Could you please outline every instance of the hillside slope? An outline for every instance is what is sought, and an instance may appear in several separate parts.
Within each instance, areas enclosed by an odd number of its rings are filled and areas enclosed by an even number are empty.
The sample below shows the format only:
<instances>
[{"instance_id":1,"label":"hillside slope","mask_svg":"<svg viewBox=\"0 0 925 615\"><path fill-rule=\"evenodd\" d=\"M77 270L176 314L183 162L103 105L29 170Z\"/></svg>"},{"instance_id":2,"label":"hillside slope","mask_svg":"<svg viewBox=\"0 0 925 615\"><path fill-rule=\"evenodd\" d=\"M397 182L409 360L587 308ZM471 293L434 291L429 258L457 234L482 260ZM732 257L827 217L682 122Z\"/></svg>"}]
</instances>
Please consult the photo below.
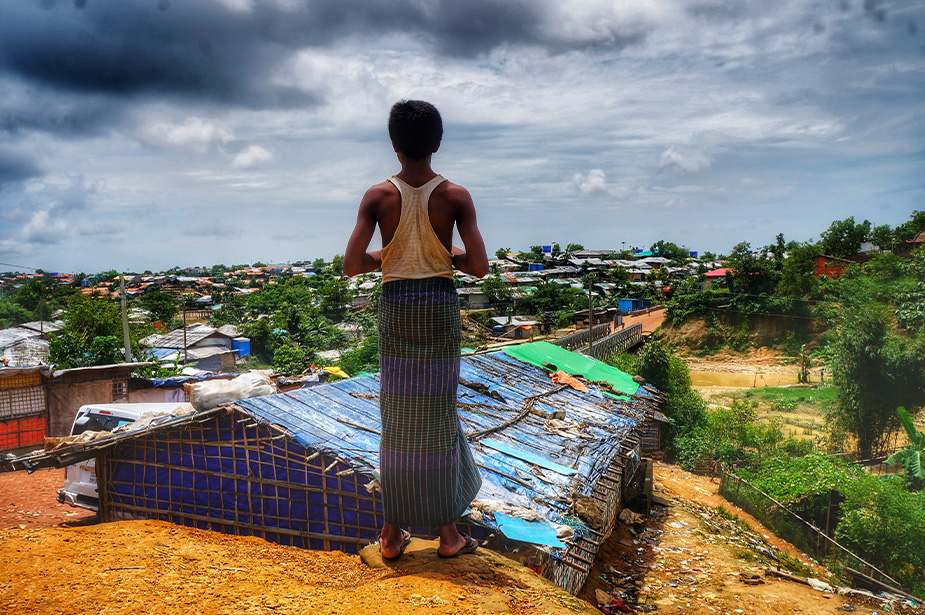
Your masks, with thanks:
<instances>
[{"instance_id":1,"label":"hillside slope","mask_svg":"<svg viewBox=\"0 0 925 615\"><path fill-rule=\"evenodd\" d=\"M435 557L436 541L413 540L405 556L381 569L368 566L363 560L379 565L374 546L361 556L300 550L249 537L238 537L147 520L88 525L83 517L77 527L49 526L57 470L29 475L18 473L0 475L0 513L0 564L0 613L203 614L375 614L423 613L549 615L598 612L514 562L487 550L447 561ZM623 525L603 545L599 560L581 596L595 604L605 591L637 612L701 614L736 613L810 615L840 613L854 605L861 611L861 602L811 590L808 586L765 576L765 552L781 551L804 563L814 576L824 577L824 571L717 495L707 479L664 464L656 464L656 489L671 505L656 507L634 535ZM757 530L753 533L715 510L720 505ZM880 604L872 601L868 610L880 610Z\"/></svg>"}]
</instances>

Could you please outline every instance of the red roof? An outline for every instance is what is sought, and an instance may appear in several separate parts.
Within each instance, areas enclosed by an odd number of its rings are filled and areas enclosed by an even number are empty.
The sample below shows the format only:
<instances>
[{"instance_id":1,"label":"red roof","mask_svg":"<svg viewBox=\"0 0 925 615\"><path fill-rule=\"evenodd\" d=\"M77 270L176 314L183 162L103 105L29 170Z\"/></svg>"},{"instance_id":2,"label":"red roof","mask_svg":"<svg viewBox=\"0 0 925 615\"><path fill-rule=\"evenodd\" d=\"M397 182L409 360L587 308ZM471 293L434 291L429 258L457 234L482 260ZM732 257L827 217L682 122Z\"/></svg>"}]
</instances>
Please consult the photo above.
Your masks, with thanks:
<instances>
[{"instance_id":1,"label":"red roof","mask_svg":"<svg viewBox=\"0 0 925 615\"><path fill-rule=\"evenodd\" d=\"M708 272L704 275L707 277L725 277L726 273L732 270L729 268L720 268Z\"/></svg>"}]
</instances>

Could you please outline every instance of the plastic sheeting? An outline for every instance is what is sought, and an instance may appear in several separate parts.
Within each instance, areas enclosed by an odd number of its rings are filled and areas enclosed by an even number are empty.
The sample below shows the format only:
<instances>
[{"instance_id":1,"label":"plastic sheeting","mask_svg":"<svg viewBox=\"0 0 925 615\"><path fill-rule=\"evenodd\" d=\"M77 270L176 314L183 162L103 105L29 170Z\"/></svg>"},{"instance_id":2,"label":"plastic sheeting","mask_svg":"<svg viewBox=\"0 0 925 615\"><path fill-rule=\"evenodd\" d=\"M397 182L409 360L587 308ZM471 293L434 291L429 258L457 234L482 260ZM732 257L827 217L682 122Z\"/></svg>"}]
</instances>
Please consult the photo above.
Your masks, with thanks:
<instances>
[{"instance_id":1,"label":"plastic sheeting","mask_svg":"<svg viewBox=\"0 0 925 615\"><path fill-rule=\"evenodd\" d=\"M571 374L579 374L592 381L605 381L611 384L617 390L626 395L636 394L640 387L631 376L614 367L609 366L597 360L564 349L547 342L537 342L535 343L509 347L502 350L505 354L530 364L543 368L545 363L549 363Z\"/></svg>"}]
</instances>

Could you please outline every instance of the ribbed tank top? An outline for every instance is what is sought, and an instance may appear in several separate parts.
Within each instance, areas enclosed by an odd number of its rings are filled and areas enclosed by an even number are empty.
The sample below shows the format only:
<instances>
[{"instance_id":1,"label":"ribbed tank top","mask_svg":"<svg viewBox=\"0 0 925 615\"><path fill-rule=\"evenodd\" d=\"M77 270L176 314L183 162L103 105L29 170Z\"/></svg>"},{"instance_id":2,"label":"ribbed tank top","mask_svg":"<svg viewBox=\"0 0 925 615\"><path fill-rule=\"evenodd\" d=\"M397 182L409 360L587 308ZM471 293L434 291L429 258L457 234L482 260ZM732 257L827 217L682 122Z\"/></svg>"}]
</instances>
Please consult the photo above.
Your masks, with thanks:
<instances>
[{"instance_id":1,"label":"ribbed tank top","mask_svg":"<svg viewBox=\"0 0 925 615\"><path fill-rule=\"evenodd\" d=\"M392 239L381 251L383 278L383 283L400 279L418 279L436 277L453 278L452 255L441 242L434 231L429 218L428 202L433 190L446 179L437 175L421 187L412 187L396 176L392 176L389 180L401 192L401 210L399 223Z\"/></svg>"}]
</instances>

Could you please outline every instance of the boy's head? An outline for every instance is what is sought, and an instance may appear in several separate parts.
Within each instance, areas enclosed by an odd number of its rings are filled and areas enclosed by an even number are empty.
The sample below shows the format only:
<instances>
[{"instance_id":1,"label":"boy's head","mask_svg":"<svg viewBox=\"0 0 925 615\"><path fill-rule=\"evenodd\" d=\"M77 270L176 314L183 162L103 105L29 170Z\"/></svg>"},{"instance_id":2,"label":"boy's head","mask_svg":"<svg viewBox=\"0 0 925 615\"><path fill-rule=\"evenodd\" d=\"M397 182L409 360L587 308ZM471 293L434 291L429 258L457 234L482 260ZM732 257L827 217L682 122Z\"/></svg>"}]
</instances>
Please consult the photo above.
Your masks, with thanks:
<instances>
[{"instance_id":1,"label":"boy's head","mask_svg":"<svg viewBox=\"0 0 925 615\"><path fill-rule=\"evenodd\" d=\"M437 109L429 103L417 100L401 100L391 108L388 124L389 135L395 148L410 159L417 160L423 159L437 150L441 142L443 132L442 119Z\"/></svg>"}]
</instances>

